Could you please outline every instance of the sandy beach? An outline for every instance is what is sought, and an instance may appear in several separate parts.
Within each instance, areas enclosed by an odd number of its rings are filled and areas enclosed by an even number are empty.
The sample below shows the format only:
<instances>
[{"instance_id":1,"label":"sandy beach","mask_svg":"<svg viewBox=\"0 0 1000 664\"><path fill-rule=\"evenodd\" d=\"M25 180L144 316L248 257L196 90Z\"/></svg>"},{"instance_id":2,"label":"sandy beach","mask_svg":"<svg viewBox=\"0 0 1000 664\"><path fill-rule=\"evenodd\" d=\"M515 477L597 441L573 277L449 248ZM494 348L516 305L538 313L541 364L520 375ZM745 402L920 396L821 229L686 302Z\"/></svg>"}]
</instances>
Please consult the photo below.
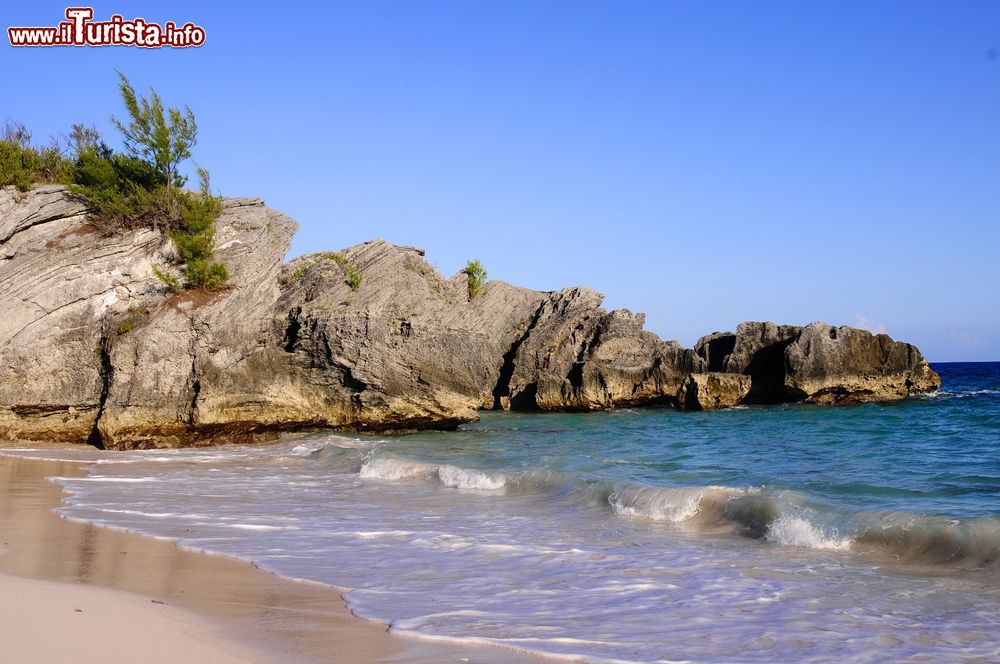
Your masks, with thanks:
<instances>
[{"instance_id":1,"label":"sandy beach","mask_svg":"<svg viewBox=\"0 0 1000 664\"><path fill-rule=\"evenodd\" d=\"M137 652L144 652L143 661L160 663L179 662L230 664L267 661L264 657L222 635L218 629L195 614L148 599L144 596L76 584L22 578L4 574L0 576L0 621L4 626L4 660L11 662L79 662L130 661ZM113 638L109 638L108 629L114 629Z\"/></svg>"},{"instance_id":2,"label":"sandy beach","mask_svg":"<svg viewBox=\"0 0 1000 664\"><path fill-rule=\"evenodd\" d=\"M88 664L134 661L139 651L143 662L210 662L214 663L319 662L363 663L370 662L513 662L538 660L500 649L450 646L390 635L384 626L352 617L337 589L280 578L239 560L183 550L169 541L62 519L52 511L63 499L60 488L44 478L83 474L83 464L0 457L0 624L4 624L3 661Z\"/></svg>"}]
</instances>

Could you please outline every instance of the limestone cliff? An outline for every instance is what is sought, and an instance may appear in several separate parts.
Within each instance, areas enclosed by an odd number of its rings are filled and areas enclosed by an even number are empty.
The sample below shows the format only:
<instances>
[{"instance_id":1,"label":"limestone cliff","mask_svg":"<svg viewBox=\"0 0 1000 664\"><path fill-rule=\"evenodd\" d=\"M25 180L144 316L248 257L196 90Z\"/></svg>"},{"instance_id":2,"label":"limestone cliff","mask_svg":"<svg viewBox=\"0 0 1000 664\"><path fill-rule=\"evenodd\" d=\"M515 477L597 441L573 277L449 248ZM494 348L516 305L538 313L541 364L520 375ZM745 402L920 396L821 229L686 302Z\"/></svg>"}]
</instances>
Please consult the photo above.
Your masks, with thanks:
<instances>
[{"instance_id":1,"label":"limestone cliff","mask_svg":"<svg viewBox=\"0 0 1000 664\"><path fill-rule=\"evenodd\" d=\"M479 409L590 410L622 406L677 403L679 393L687 407L714 408L749 402L804 400L828 403L897 398L936 387L936 377L914 347L849 328L796 328L753 323L703 339L693 351L643 330L643 315L602 309L602 295L583 287L545 293L493 281L471 298L464 273L446 279L427 263L421 250L377 240L334 253L311 254L283 264L296 223L255 199L226 199L216 232L216 255L229 269L230 283L223 291L171 293L152 270L177 264L172 243L162 233L145 228L106 238L87 225L85 208L59 186L42 186L22 194L10 188L0 190L0 390L0 437L84 442L116 448L185 445L252 439L277 431L309 427L335 427L361 430L447 428L476 419ZM690 380L706 370L750 377Z\"/></svg>"}]
</instances>

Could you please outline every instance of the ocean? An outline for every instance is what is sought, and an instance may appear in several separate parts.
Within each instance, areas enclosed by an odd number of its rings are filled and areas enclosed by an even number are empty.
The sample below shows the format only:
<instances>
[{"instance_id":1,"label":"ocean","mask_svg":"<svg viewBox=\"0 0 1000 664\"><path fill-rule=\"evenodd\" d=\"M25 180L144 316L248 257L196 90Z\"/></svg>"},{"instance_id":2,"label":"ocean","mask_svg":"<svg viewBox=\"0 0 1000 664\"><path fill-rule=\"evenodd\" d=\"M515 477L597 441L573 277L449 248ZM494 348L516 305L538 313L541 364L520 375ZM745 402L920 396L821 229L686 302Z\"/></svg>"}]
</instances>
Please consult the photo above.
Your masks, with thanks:
<instances>
[{"instance_id":1,"label":"ocean","mask_svg":"<svg viewBox=\"0 0 1000 664\"><path fill-rule=\"evenodd\" d=\"M1000 661L1000 363L934 364L943 379L941 392L897 403L842 407L797 405L746 407L712 413L683 413L667 408L579 414L484 413L481 421L454 432L428 432L404 436L297 434L266 445L117 453L89 450L4 452L91 463L86 478L56 478L69 494L60 512L69 518L175 539L181 546L244 558L276 574L343 587L350 609L360 617L385 622L397 633L499 646L594 662L769 662Z\"/></svg>"}]
</instances>

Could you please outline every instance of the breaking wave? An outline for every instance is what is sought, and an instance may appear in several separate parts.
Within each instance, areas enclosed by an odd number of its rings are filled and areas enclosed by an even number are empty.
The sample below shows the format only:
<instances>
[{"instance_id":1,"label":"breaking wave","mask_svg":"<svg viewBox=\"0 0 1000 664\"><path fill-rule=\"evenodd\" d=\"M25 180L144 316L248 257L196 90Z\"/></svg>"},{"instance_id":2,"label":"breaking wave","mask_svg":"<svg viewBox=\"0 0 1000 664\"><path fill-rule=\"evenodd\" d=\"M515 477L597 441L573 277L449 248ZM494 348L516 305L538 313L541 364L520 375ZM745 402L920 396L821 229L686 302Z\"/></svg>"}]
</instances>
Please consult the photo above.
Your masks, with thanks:
<instances>
[{"instance_id":1,"label":"breaking wave","mask_svg":"<svg viewBox=\"0 0 1000 664\"><path fill-rule=\"evenodd\" d=\"M526 471L489 471L381 455L369 449L367 458L358 461L356 473L363 479L397 482L408 481L426 482L450 488L507 494L527 492L549 494L566 492L605 507L620 517L672 524L686 524L710 533L731 533L781 546L826 550L850 550L900 562L955 565L978 568L996 566L1000 560L1000 520L987 517L962 521L916 515L884 513L851 513L819 505L802 494L791 491L775 491L760 487L697 486L685 487L663 487L554 476L552 472ZM349 452L359 454L357 449L323 453L326 458L338 458Z\"/></svg>"},{"instance_id":2,"label":"breaking wave","mask_svg":"<svg viewBox=\"0 0 1000 664\"><path fill-rule=\"evenodd\" d=\"M388 457L369 459L360 467L359 474L362 478L394 481L411 479L432 480L451 488L489 491L503 489L507 482L505 474L483 472L446 464L439 465Z\"/></svg>"},{"instance_id":3,"label":"breaking wave","mask_svg":"<svg viewBox=\"0 0 1000 664\"><path fill-rule=\"evenodd\" d=\"M733 498L748 495L750 491L720 486L669 488L643 486L620 486L612 488L607 497L607 502L613 511L621 515L675 523L689 520L702 512L703 508Z\"/></svg>"},{"instance_id":4,"label":"breaking wave","mask_svg":"<svg viewBox=\"0 0 1000 664\"><path fill-rule=\"evenodd\" d=\"M894 522L870 527L855 540L855 548L889 556L899 561L913 563L954 565L966 568L996 568L1000 562L1000 519L985 517L963 520L907 515L890 515L882 520Z\"/></svg>"}]
</instances>

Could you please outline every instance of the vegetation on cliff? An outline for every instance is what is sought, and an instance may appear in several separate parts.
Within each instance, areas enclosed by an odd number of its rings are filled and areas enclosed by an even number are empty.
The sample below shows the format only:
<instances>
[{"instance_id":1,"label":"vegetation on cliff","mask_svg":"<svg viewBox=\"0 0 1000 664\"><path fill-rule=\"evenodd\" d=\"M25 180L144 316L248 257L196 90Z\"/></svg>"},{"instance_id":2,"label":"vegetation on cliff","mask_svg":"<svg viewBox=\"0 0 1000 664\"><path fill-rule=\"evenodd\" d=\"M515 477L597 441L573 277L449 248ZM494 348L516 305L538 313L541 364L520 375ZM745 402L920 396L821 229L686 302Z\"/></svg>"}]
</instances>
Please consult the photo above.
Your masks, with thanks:
<instances>
[{"instance_id":1,"label":"vegetation on cliff","mask_svg":"<svg viewBox=\"0 0 1000 664\"><path fill-rule=\"evenodd\" d=\"M362 276L348 261L342 254L335 252L326 252L321 254L315 255L311 258L303 258L296 269L285 275L282 279L282 284L286 286L294 284L299 281L317 265L321 265L324 259L331 261L342 270L344 277L344 283L354 291L358 290L363 280Z\"/></svg>"},{"instance_id":2,"label":"vegetation on cliff","mask_svg":"<svg viewBox=\"0 0 1000 664\"><path fill-rule=\"evenodd\" d=\"M25 191L37 183L54 183L65 182L71 173L72 165L64 156L63 152L58 145L35 149L31 144L32 133L21 123L9 120L5 124L0 143L0 186L14 186L21 191Z\"/></svg>"},{"instance_id":3,"label":"vegetation on cliff","mask_svg":"<svg viewBox=\"0 0 1000 664\"><path fill-rule=\"evenodd\" d=\"M116 152L104 142L96 128L75 124L68 135L43 148L32 147L30 133L24 125L9 120L0 139L0 186L13 185L23 192L40 183L62 183L86 202L91 210L90 222L100 233L111 236L128 229L153 228L169 234L184 265L184 287L215 290L225 285L228 275L225 265L213 260L215 223L222 209L221 198L211 195L209 175L205 169L196 166L200 187L198 192L183 190L187 180L178 170L180 164L191 158L191 150L197 141L197 125L191 109L165 108L158 94L152 89L148 98L136 93L128 78L119 73L119 88L128 116L126 122L113 117L112 121L122 134L125 153ZM158 275L171 290L179 289L179 281L165 270L158 270Z\"/></svg>"},{"instance_id":4,"label":"vegetation on cliff","mask_svg":"<svg viewBox=\"0 0 1000 664\"><path fill-rule=\"evenodd\" d=\"M487 271L478 259L468 261L466 266L461 272L467 275L468 281L468 291L470 299L476 297L482 290L485 284L487 276Z\"/></svg>"},{"instance_id":5,"label":"vegetation on cliff","mask_svg":"<svg viewBox=\"0 0 1000 664\"><path fill-rule=\"evenodd\" d=\"M331 252L326 254L326 258L332 261L344 271L345 277L345 282L352 290L356 290L360 287L362 280L362 276L355 269L340 253Z\"/></svg>"}]
</instances>

